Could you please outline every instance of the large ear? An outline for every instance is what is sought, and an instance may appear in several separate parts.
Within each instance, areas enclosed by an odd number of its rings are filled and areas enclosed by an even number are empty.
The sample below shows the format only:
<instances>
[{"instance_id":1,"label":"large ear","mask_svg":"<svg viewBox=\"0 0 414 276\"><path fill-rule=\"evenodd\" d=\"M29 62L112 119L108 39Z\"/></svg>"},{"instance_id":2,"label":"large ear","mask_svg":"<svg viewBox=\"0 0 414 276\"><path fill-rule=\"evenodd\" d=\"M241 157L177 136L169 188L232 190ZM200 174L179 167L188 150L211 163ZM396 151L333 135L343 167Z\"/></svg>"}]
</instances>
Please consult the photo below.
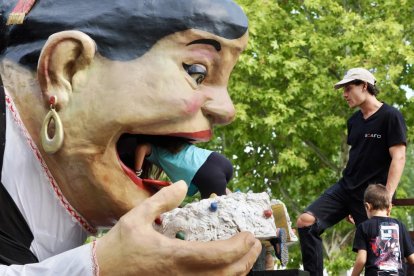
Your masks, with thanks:
<instances>
[{"instance_id":1,"label":"large ear","mask_svg":"<svg viewBox=\"0 0 414 276\"><path fill-rule=\"evenodd\" d=\"M74 75L90 65L96 53L96 45L92 38L80 31L65 31L56 33L49 37L42 50L39 59L37 74L39 83L45 100L45 104L49 105L49 99L52 95L57 97L57 108L64 106L69 102L72 91L72 80Z\"/></svg>"}]
</instances>

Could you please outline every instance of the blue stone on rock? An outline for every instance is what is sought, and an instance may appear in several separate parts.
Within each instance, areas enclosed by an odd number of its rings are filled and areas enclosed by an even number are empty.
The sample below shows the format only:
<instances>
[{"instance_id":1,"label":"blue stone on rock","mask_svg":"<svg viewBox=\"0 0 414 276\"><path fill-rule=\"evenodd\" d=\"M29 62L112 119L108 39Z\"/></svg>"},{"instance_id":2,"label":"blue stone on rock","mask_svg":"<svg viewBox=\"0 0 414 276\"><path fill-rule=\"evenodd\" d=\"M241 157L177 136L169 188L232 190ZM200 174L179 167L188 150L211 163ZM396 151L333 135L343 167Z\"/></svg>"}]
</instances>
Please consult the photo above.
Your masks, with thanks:
<instances>
[{"instance_id":1,"label":"blue stone on rock","mask_svg":"<svg viewBox=\"0 0 414 276\"><path fill-rule=\"evenodd\" d=\"M217 210L218 206L217 202L212 202L210 205L210 211L215 212Z\"/></svg>"}]
</instances>

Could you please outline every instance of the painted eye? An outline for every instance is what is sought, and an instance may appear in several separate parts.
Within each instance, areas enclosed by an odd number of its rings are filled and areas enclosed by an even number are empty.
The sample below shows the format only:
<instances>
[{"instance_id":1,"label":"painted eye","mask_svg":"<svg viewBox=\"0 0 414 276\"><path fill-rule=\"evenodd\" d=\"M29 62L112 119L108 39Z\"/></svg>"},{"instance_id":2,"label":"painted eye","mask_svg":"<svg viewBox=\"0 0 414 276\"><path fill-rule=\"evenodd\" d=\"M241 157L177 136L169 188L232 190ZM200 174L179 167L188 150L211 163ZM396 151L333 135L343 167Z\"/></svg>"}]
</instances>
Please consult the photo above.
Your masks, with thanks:
<instances>
[{"instance_id":1,"label":"painted eye","mask_svg":"<svg viewBox=\"0 0 414 276\"><path fill-rule=\"evenodd\" d=\"M204 80L207 74L207 70L205 66L198 64L194 64L190 65L183 63L183 67L186 71L194 80L197 84L198 85L200 85Z\"/></svg>"}]
</instances>

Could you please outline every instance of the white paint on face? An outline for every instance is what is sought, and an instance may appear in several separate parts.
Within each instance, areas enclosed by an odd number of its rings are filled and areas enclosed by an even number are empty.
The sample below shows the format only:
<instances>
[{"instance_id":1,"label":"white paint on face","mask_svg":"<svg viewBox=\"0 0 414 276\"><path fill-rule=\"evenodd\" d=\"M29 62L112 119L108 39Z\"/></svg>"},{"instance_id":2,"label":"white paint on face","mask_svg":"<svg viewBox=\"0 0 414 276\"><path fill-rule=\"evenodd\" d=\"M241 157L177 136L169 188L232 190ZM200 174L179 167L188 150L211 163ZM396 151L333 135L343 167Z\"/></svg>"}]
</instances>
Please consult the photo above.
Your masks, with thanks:
<instances>
[{"instance_id":1,"label":"white paint on face","mask_svg":"<svg viewBox=\"0 0 414 276\"><path fill-rule=\"evenodd\" d=\"M120 215L140 202L143 198L148 196L146 192L140 191L121 168L115 148L119 137L124 133L160 135L171 135L178 134L205 140L210 139L213 126L217 124L228 124L234 119L235 110L227 90L228 81L232 70L241 52L247 45L247 34L238 40L227 40L208 33L196 30L189 30L164 37L148 52L138 59L126 62L114 61L98 56L94 60L88 69L74 75L69 104L59 112L65 128L65 143L60 153L63 160L71 160L72 164L76 164L76 175L71 179L81 179L78 185L76 180L66 186L75 194L87 184L89 193L98 195L114 207L114 213ZM215 47L216 43L220 45L220 51Z\"/></svg>"}]
</instances>

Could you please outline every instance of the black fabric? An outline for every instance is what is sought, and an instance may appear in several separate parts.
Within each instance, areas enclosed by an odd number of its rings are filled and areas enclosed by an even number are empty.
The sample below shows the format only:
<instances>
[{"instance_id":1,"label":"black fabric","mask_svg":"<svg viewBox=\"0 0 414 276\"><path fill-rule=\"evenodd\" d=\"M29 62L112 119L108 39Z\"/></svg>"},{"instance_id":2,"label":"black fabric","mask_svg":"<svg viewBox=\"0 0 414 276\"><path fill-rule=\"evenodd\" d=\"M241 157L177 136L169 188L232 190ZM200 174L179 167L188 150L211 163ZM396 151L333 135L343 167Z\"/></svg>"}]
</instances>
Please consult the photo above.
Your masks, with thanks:
<instances>
[{"instance_id":1,"label":"black fabric","mask_svg":"<svg viewBox=\"0 0 414 276\"><path fill-rule=\"evenodd\" d=\"M83 32L92 38L97 46L96 50L104 57L111 60L130 61L139 58L152 48L155 43L172 34L187 30L196 29L216 35L230 40L242 37L248 29L248 20L242 9L234 1L214 0L177 0L173 1L157 0L146 1L126 0L120 1L104 0L71 0L51 0L47 1L36 1L32 9L25 17L23 24L5 26L6 20L0 20L0 55L3 50L7 58L29 67L34 71L37 65L41 50L47 38L53 34L67 30L75 30ZM15 6L17 0L1 1L0 14L5 19Z\"/></svg>"},{"instance_id":2,"label":"black fabric","mask_svg":"<svg viewBox=\"0 0 414 276\"><path fill-rule=\"evenodd\" d=\"M328 228L336 224L351 214L357 226L358 225L368 219L366 213L363 201L363 196L365 188L357 189L359 190L350 191L344 188L340 183L336 183L329 188L318 198L307 207L305 211L311 214L317 218L319 222L319 226L321 234Z\"/></svg>"},{"instance_id":3,"label":"black fabric","mask_svg":"<svg viewBox=\"0 0 414 276\"><path fill-rule=\"evenodd\" d=\"M326 229L338 223L350 214L352 215L356 225L358 225L367 219L367 217L363 201L363 194L365 189L359 189L352 191L347 190L340 183L336 183L326 190L322 195L306 208L306 212L311 214L317 218L317 222L310 227L298 228L302 254L304 269L310 272L311 275L323 275L322 241L321 236Z\"/></svg>"},{"instance_id":4,"label":"black fabric","mask_svg":"<svg viewBox=\"0 0 414 276\"><path fill-rule=\"evenodd\" d=\"M197 172L193 178L192 182L199 190L202 198L208 198L213 192L219 196L226 194L226 188L227 184L231 179L233 175L233 167L231 162L227 158L220 154L216 152L212 152L204 163Z\"/></svg>"},{"instance_id":5,"label":"black fabric","mask_svg":"<svg viewBox=\"0 0 414 276\"><path fill-rule=\"evenodd\" d=\"M322 242L318 228L317 222L313 225L308 227L298 228L298 232L299 236L301 249L302 253L302 261L304 268L304 270L309 272L311 276L323 276L323 251Z\"/></svg>"},{"instance_id":6,"label":"black fabric","mask_svg":"<svg viewBox=\"0 0 414 276\"><path fill-rule=\"evenodd\" d=\"M351 147L349 154L349 160L343 174L342 181L347 188L351 190L361 187L367 187L368 184L377 183L386 184L387 180L389 167L391 162L391 157L389 153L389 148L398 144L406 144L406 134L407 128L402 114L395 108L384 103L379 110L368 118L364 119L361 111L357 111L348 121L347 125L348 129L348 143Z\"/></svg>"},{"instance_id":7,"label":"black fabric","mask_svg":"<svg viewBox=\"0 0 414 276\"><path fill-rule=\"evenodd\" d=\"M6 116L5 111L6 106L5 101L5 94L4 89L2 85L0 85L0 110L1 114L0 119L0 168L2 168L3 164L3 158L5 146L6 130ZM1 179L1 169L0 171L0 181ZM1 80L0 78L0 82L1 84Z\"/></svg>"},{"instance_id":8,"label":"black fabric","mask_svg":"<svg viewBox=\"0 0 414 276\"><path fill-rule=\"evenodd\" d=\"M414 247L405 225L396 219L385 217L379 217L375 216L359 225L356 232L353 247L353 251L358 252L358 250L367 250L367 260L365 266L365 275L381 275L377 272L383 271L383 275L405 275L404 257L407 257L414 253Z\"/></svg>"},{"instance_id":9,"label":"black fabric","mask_svg":"<svg viewBox=\"0 0 414 276\"><path fill-rule=\"evenodd\" d=\"M30 229L19 210L1 182L0 187L0 264L6 265L17 264L24 264L38 262L37 258L29 249L30 245L34 238ZM0 168L0 180L1 178L1 170L3 163L3 159L5 144L6 121L5 110L5 96L3 87L0 85L0 104L1 108L0 129L0 155L1 159Z\"/></svg>"}]
</instances>

